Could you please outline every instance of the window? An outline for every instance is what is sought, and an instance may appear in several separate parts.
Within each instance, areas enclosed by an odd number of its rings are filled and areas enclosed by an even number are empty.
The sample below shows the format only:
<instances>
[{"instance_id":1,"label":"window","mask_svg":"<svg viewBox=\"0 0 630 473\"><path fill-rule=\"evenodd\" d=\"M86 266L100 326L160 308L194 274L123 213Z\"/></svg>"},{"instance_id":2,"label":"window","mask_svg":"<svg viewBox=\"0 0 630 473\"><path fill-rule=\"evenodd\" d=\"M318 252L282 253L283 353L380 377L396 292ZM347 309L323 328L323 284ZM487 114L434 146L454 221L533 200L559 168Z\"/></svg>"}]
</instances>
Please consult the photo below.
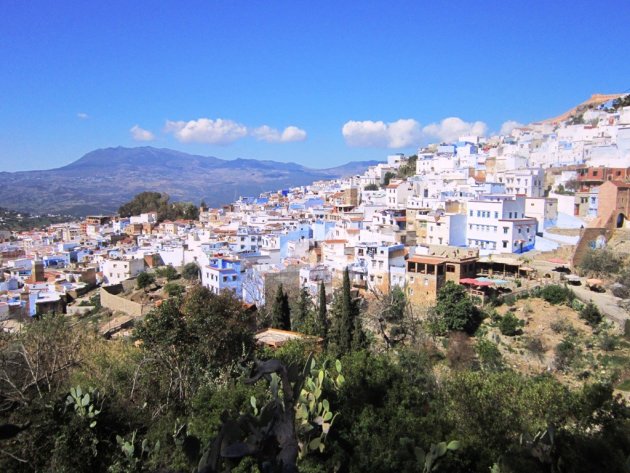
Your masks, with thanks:
<instances>
[{"instance_id":1,"label":"window","mask_svg":"<svg viewBox=\"0 0 630 473\"><path fill-rule=\"evenodd\" d=\"M470 216L472 217L473 215L473 210L470 210L469 215Z\"/></svg>"},{"instance_id":2,"label":"window","mask_svg":"<svg viewBox=\"0 0 630 473\"><path fill-rule=\"evenodd\" d=\"M450 273L454 273L455 271L455 265L449 264L447 264L446 267L446 272Z\"/></svg>"},{"instance_id":3,"label":"window","mask_svg":"<svg viewBox=\"0 0 630 473\"><path fill-rule=\"evenodd\" d=\"M502 244L503 248L507 248L508 241L502 241Z\"/></svg>"},{"instance_id":4,"label":"window","mask_svg":"<svg viewBox=\"0 0 630 473\"><path fill-rule=\"evenodd\" d=\"M506 234L508 233L509 227L503 227L503 233Z\"/></svg>"},{"instance_id":5,"label":"window","mask_svg":"<svg viewBox=\"0 0 630 473\"><path fill-rule=\"evenodd\" d=\"M494 214L494 218L499 218L499 214L498 211L495 211Z\"/></svg>"}]
</instances>

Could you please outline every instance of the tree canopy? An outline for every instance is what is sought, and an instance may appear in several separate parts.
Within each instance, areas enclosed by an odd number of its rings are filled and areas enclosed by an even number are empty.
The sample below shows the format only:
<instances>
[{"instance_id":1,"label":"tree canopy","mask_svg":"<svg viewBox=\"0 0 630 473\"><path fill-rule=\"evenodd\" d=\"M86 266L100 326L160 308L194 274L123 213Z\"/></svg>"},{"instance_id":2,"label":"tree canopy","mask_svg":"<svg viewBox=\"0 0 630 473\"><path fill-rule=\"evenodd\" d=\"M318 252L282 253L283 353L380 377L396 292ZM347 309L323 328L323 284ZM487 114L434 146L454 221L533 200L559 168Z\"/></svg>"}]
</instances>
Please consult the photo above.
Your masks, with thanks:
<instances>
[{"instance_id":1,"label":"tree canopy","mask_svg":"<svg viewBox=\"0 0 630 473\"><path fill-rule=\"evenodd\" d=\"M119 207L118 214L122 217L127 217L144 213L152 212L156 212L158 223L167 220L188 219L193 220L197 219L199 215L199 208L190 202L170 202L170 196L165 193L147 191L138 194L130 201Z\"/></svg>"}]
</instances>

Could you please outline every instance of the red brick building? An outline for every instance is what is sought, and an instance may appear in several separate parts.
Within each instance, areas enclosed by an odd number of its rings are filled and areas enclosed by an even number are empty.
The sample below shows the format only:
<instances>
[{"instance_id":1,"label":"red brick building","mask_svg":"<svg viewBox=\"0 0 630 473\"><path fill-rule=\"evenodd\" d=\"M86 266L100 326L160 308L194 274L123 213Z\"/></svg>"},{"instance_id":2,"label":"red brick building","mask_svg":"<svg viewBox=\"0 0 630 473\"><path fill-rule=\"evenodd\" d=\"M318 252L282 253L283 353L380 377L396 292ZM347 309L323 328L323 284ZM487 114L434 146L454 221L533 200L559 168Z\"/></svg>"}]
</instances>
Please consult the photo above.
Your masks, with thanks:
<instances>
[{"instance_id":1,"label":"red brick building","mask_svg":"<svg viewBox=\"0 0 630 473\"><path fill-rule=\"evenodd\" d=\"M610 228L608 229L625 227L630 213L630 182L608 181L602 184L599 188L598 211L598 218L600 226Z\"/></svg>"}]
</instances>

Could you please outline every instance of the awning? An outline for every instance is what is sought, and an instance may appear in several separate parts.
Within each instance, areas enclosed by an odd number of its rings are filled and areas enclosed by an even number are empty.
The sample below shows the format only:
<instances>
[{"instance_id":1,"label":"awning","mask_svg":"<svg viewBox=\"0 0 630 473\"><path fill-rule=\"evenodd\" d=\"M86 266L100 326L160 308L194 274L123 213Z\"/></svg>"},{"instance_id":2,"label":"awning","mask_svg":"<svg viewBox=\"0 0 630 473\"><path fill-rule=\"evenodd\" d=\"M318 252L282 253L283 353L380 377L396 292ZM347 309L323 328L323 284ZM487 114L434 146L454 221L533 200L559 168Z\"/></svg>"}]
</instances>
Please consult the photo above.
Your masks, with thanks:
<instances>
[{"instance_id":1,"label":"awning","mask_svg":"<svg viewBox=\"0 0 630 473\"><path fill-rule=\"evenodd\" d=\"M460 284L468 285L472 285L480 287L489 287L493 285L493 283L484 281L479 281L475 279L471 278L463 278L465 279L460 279Z\"/></svg>"}]
</instances>

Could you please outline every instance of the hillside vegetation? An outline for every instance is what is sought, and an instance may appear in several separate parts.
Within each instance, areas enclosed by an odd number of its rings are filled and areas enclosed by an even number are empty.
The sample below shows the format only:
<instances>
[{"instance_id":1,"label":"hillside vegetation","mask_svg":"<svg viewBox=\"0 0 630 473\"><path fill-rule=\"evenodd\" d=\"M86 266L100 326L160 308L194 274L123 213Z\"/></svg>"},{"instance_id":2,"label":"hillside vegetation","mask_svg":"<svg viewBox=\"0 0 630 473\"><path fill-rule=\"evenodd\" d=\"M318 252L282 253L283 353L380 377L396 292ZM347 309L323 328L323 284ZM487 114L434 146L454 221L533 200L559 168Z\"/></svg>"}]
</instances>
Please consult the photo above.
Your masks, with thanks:
<instances>
[{"instance_id":1,"label":"hillside vegetation","mask_svg":"<svg viewBox=\"0 0 630 473\"><path fill-rule=\"evenodd\" d=\"M459 472L482 471L505 472L625 472L630 450L630 411L614 388L628 378L628 341L604 324L591 309L577 304L566 287L552 286L481 309L464 296L461 287L449 283L441 292L436 306L424 314L408 304L401 290L367 300L351 293L348 275L327 305L325 290L315 302L302 293L288 298L281 287L271 304L256 314L227 292L217 295L191 282L148 314L135 328L133 339L105 340L97 337L85 324L75 324L60 315L34 321L18 334L0 334L0 410L7 434L0 442L0 470L4 472L43 471L124 472L236 471L331 472ZM255 328L267 325L301 330L324 341L319 348L316 338L292 342L274 351L254 345Z\"/></svg>"}]
</instances>

